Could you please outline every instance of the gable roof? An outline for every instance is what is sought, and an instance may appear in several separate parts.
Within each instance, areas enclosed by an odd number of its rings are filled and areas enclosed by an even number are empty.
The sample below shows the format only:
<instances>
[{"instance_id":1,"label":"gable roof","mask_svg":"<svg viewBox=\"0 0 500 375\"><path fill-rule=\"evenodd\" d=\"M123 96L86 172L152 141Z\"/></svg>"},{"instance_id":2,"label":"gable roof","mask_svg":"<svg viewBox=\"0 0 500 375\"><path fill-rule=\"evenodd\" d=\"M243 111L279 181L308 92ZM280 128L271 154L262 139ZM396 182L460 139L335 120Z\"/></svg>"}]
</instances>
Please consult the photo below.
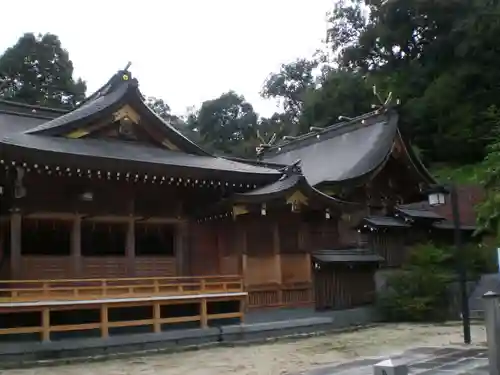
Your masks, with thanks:
<instances>
[{"instance_id":1,"label":"gable roof","mask_svg":"<svg viewBox=\"0 0 500 375\"><path fill-rule=\"evenodd\" d=\"M190 175L218 178L221 173L232 175L238 179L257 178L256 183L269 183L278 179L282 175L276 168L254 165L211 155L184 136L172 126L156 115L145 103L138 87L138 83L128 71L119 71L103 86L73 110L69 111L46 108L0 100L0 156L7 159L37 164L52 163L61 166L74 166L116 171L154 171L160 175L174 174L182 168L187 168ZM97 121L112 122L113 114L126 105L132 107L148 124L152 124L159 135L175 146L175 151L159 143L157 147L134 142L101 139L81 138L73 139L67 135ZM169 173L163 173L167 166Z\"/></svg>"},{"instance_id":2,"label":"gable roof","mask_svg":"<svg viewBox=\"0 0 500 375\"><path fill-rule=\"evenodd\" d=\"M309 183L314 186L324 183L341 183L369 175L385 163L393 150L396 140L400 139L403 147L412 164L426 182L432 182L433 180L416 156L409 149L408 145L402 138L398 126L398 115L396 111L390 108L383 108L376 111L353 119L347 122L336 124L318 131L306 134L291 141L268 148L263 154L261 161L287 165L298 159L302 161L303 172Z\"/></svg>"},{"instance_id":3,"label":"gable roof","mask_svg":"<svg viewBox=\"0 0 500 375\"><path fill-rule=\"evenodd\" d=\"M210 154L188 139L184 136L176 129L158 116L144 103L143 97L139 90L139 84L137 79L133 78L130 72L123 70L117 73L102 87L73 110L27 131L26 134L49 135L64 135L76 130L98 119L112 114L121 107L126 104L132 105L139 114L155 125L158 130L181 150L191 154L208 156Z\"/></svg>"}]
</instances>

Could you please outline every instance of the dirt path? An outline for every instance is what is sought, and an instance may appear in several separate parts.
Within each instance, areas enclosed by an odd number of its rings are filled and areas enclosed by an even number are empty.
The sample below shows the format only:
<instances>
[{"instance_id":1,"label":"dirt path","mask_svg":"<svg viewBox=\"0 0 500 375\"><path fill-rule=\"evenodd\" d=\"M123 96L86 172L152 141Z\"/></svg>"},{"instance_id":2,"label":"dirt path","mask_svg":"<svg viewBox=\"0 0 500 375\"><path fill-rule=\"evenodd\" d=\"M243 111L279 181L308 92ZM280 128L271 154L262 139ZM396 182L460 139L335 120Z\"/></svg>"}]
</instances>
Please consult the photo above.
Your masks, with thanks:
<instances>
[{"instance_id":1,"label":"dirt path","mask_svg":"<svg viewBox=\"0 0 500 375\"><path fill-rule=\"evenodd\" d=\"M274 375L311 369L316 366L363 356L372 356L396 354L412 347L425 346L441 346L462 343L461 326L456 324L442 325L417 325L400 324L396 325L385 325L374 328L347 333L341 333L289 342L230 348L218 348L174 354L161 354L143 357L52 367L43 367L36 369L29 369L0 371L1 375L131 375ZM483 326L472 326L473 343L480 344L485 342L485 331Z\"/></svg>"}]
</instances>

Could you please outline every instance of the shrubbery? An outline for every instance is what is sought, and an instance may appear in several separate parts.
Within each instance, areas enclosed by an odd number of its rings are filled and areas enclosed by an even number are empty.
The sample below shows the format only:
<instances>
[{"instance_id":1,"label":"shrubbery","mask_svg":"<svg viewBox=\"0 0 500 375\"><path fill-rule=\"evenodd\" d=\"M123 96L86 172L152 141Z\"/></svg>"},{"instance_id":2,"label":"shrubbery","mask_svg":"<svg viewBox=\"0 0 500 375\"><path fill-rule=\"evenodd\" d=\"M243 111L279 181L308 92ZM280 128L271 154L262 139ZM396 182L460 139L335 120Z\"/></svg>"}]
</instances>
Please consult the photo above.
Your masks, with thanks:
<instances>
[{"instance_id":1,"label":"shrubbery","mask_svg":"<svg viewBox=\"0 0 500 375\"><path fill-rule=\"evenodd\" d=\"M388 278L385 290L378 295L378 306L385 319L391 321L437 321L446 319L448 312L448 285L451 281L456 280L456 258L454 248L450 247L439 247L431 243L417 245L412 251L408 262L402 270L396 272ZM491 248L483 245L467 245L464 250L465 258L465 264L469 278L476 278L479 274L492 271L491 266L495 264Z\"/></svg>"}]
</instances>

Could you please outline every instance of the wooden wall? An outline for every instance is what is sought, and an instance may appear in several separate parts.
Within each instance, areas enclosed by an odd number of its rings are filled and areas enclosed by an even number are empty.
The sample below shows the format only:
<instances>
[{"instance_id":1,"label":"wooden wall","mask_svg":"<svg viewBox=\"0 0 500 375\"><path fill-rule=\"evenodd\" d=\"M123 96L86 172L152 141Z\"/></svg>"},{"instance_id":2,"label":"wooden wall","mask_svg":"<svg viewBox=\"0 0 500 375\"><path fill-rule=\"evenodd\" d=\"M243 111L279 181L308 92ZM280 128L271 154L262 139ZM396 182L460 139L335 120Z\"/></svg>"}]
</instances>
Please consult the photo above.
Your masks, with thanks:
<instances>
[{"instance_id":1,"label":"wooden wall","mask_svg":"<svg viewBox=\"0 0 500 375\"><path fill-rule=\"evenodd\" d=\"M336 265L325 265L315 272L315 298L316 306L319 310L330 309L346 309L373 303L375 300L375 291L376 289L374 275L376 268L374 265L357 265L350 267L349 265L340 264Z\"/></svg>"},{"instance_id":2,"label":"wooden wall","mask_svg":"<svg viewBox=\"0 0 500 375\"><path fill-rule=\"evenodd\" d=\"M384 259L382 266L387 267L401 267L408 258L411 247L407 245L407 233L404 231L395 229L397 230L391 230L374 232L370 234L370 244L376 253L383 257Z\"/></svg>"},{"instance_id":3,"label":"wooden wall","mask_svg":"<svg viewBox=\"0 0 500 375\"><path fill-rule=\"evenodd\" d=\"M82 257L80 278L121 278L133 276L136 277L170 277L176 276L176 261L175 257L136 257L131 272L129 271L126 257L111 257ZM20 273L17 279L25 280L40 279L70 279L79 277L73 272L73 259L69 256L21 256L21 262Z\"/></svg>"},{"instance_id":4,"label":"wooden wall","mask_svg":"<svg viewBox=\"0 0 500 375\"><path fill-rule=\"evenodd\" d=\"M190 268L193 275L234 274L242 274L246 289L249 293L249 307L258 307L309 305L313 303L312 288L312 278L309 241L311 237L308 232L310 226L302 221L301 215L288 212L284 215L270 214L266 216L254 215L245 215L237 218L199 224L191 226Z\"/></svg>"}]
</instances>

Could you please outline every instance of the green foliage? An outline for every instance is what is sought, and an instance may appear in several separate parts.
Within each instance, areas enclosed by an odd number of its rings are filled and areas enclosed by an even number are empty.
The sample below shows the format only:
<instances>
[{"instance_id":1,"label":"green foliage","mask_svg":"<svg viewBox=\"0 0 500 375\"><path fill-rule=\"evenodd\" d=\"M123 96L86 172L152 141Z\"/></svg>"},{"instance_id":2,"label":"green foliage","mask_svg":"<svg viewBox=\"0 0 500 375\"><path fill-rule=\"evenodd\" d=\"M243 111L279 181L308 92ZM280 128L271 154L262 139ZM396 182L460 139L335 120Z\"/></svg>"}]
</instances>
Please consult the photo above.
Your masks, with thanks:
<instances>
[{"instance_id":1,"label":"green foliage","mask_svg":"<svg viewBox=\"0 0 500 375\"><path fill-rule=\"evenodd\" d=\"M480 168L480 163L474 164L456 165L444 164L440 164L433 166L430 170L431 173L439 182L444 183L452 182L458 184L474 184L478 182L479 178Z\"/></svg>"},{"instance_id":2,"label":"green foliage","mask_svg":"<svg viewBox=\"0 0 500 375\"><path fill-rule=\"evenodd\" d=\"M384 317L389 321L437 321L446 319L446 310L447 302L446 287L448 279L445 275L427 271L423 270L405 271L399 271L387 280L389 286L388 290L379 296L378 305Z\"/></svg>"},{"instance_id":3,"label":"green foliage","mask_svg":"<svg viewBox=\"0 0 500 375\"><path fill-rule=\"evenodd\" d=\"M22 36L15 45L7 49L0 57L0 98L36 105L58 108L72 108L85 97L86 83L79 78L76 82L73 78L73 65L66 50L62 48L59 38L52 34L48 34L36 36L30 32Z\"/></svg>"},{"instance_id":4,"label":"green foliage","mask_svg":"<svg viewBox=\"0 0 500 375\"><path fill-rule=\"evenodd\" d=\"M339 1L329 19L330 26L328 40L338 57L338 65L357 73L368 74L379 87L402 99L402 120L405 131L422 150L429 161L437 162L474 163L482 159L485 146L491 138L491 130L487 116L488 108L500 105L500 87L493 82L499 82L500 74L496 67L500 62L500 56L492 52L500 29L500 3L487 0L421 0L361 1Z\"/></svg>"},{"instance_id":5,"label":"green foliage","mask_svg":"<svg viewBox=\"0 0 500 375\"><path fill-rule=\"evenodd\" d=\"M262 90L261 95L265 98L271 98L278 99L283 106L288 116L291 123L297 123L300 117L306 93L309 89L314 87L315 82L315 78L312 71L319 65L317 60L299 59L288 64L283 64L279 72L271 74L267 79ZM291 132L295 132L299 129L297 129Z\"/></svg>"},{"instance_id":6,"label":"green foliage","mask_svg":"<svg viewBox=\"0 0 500 375\"><path fill-rule=\"evenodd\" d=\"M445 249L439 248L430 243L416 246L411 252L409 261L404 270L399 271L388 278L385 291L380 294L378 300L378 305L385 318L390 321L425 321L442 320L446 318L447 295L447 284L452 277L448 265L451 259L451 254Z\"/></svg>"},{"instance_id":7,"label":"green foliage","mask_svg":"<svg viewBox=\"0 0 500 375\"><path fill-rule=\"evenodd\" d=\"M339 122L339 116L355 117L370 111L374 98L371 87L362 75L343 70L332 70L319 79L319 87L309 89L305 97L301 119L302 127L303 131L308 131L309 126L325 127Z\"/></svg>"},{"instance_id":8,"label":"green foliage","mask_svg":"<svg viewBox=\"0 0 500 375\"><path fill-rule=\"evenodd\" d=\"M255 135L258 117L254 111L252 105L246 101L244 97L230 91L213 100L205 101L198 112L192 115L190 119L190 126L192 130L199 133L202 144L209 150L214 152L218 151L228 155L245 156L249 151L250 146L244 144ZM253 153L255 156L255 147Z\"/></svg>"},{"instance_id":9,"label":"green foliage","mask_svg":"<svg viewBox=\"0 0 500 375\"><path fill-rule=\"evenodd\" d=\"M404 268L387 279L386 289L379 295L378 305L384 317L391 321L429 321L446 319L448 299L448 285L450 281L456 280L456 272L458 257L454 247L439 247L431 243L416 245L412 250L408 261ZM465 246L461 258L467 271L468 279L475 278L481 274L494 271L495 263L494 259L495 253L491 247L481 244L471 244Z\"/></svg>"},{"instance_id":10,"label":"green foliage","mask_svg":"<svg viewBox=\"0 0 500 375\"><path fill-rule=\"evenodd\" d=\"M478 167L479 180L486 192L486 198L477 206L477 221L478 231L489 231L497 235L500 234L500 167L500 111L495 105L488 108L486 115L494 130L493 135L493 140L487 148L487 154L482 163Z\"/></svg>"}]
</instances>

